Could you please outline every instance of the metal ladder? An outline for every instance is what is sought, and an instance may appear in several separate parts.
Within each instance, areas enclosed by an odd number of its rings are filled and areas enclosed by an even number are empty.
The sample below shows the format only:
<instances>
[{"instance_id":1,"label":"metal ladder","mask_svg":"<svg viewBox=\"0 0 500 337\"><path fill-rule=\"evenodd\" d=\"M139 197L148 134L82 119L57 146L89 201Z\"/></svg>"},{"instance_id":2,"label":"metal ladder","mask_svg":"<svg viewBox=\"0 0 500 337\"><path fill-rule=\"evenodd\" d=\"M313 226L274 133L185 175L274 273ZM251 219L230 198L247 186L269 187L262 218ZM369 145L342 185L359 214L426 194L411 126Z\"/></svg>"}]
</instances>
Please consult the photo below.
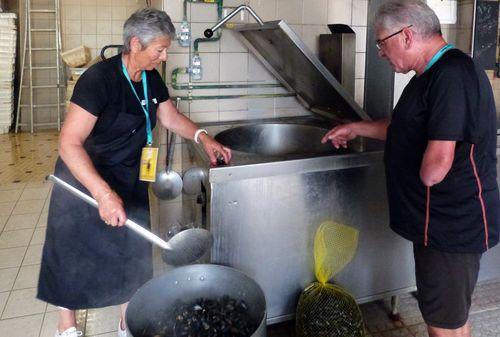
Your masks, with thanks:
<instances>
[{"instance_id":1,"label":"metal ladder","mask_svg":"<svg viewBox=\"0 0 500 337\"><path fill-rule=\"evenodd\" d=\"M25 0L25 8L24 12L25 18L24 47L22 55L22 63L19 90L15 131L17 133L20 127L29 125L31 134L37 126L56 126L60 131L61 121L61 107L64 107L65 102L61 102L61 90L65 87L63 79L64 69L61 58L61 33L60 10L60 0L53 0L54 8L32 9L32 0ZM57 108L57 122L53 122L37 123L35 113L36 109L46 109L49 108ZM52 70L53 68L56 72L56 83L50 83L50 75L47 83L34 85L33 75L34 71L43 70ZM55 57L56 61L55 65L37 65L33 64L34 59L33 54L39 52L55 52ZM35 98L42 96L36 92L45 89L50 89L51 96L55 92L57 99L57 103L42 104L38 104ZM54 22L54 28L37 28L32 25L33 21L33 14L40 16L47 16L48 22ZM54 33L52 44L50 34L47 39L50 45L41 47L33 47L36 38L32 37L38 33ZM28 123L21 123L21 119L22 111L29 109L30 114ZM23 99L23 89L29 89L28 99ZM26 75L25 70L29 71L29 81L26 81Z\"/></svg>"}]
</instances>

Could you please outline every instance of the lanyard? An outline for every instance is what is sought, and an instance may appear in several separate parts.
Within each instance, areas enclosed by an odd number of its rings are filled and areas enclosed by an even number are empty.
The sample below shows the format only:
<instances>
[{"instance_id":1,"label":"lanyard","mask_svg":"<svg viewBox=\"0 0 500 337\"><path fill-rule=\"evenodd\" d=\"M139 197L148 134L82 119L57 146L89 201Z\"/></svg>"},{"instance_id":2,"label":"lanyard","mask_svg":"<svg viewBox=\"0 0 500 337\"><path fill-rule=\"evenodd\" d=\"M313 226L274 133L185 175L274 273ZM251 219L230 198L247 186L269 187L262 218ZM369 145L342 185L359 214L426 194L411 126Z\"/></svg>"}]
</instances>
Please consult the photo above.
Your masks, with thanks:
<instances>
[{"instance_id":1,"label":"lanyard","mask_svg":"<svg viewBox=\"0 0 500 337\"><path fill-rule=\"evenodd\" d=\"M429 62L424 70L424 72L428 70L430 68L441 58L444 53L450 49L452 49L455 47L451 44L447 44L438 51L432 58Z\"/></svg>"},{"instance_id":2,"label":"lanyard","mask_svg":"<svg viewBox=\"0 0 500 337\"><path fill-rule=\"evenodd\" d=\"M128 81L132 90L140 104L143 111L146 117L147 142L148 146L152 145L152 140L153 136L152 135L151 122L149 116L149 105L146 73L145 71L142 71L142 83L144 94L144 99L145 100L141 101L133 85L127 70L122 60L122 70L124 75Z\"/></svg>"}]
</instances>

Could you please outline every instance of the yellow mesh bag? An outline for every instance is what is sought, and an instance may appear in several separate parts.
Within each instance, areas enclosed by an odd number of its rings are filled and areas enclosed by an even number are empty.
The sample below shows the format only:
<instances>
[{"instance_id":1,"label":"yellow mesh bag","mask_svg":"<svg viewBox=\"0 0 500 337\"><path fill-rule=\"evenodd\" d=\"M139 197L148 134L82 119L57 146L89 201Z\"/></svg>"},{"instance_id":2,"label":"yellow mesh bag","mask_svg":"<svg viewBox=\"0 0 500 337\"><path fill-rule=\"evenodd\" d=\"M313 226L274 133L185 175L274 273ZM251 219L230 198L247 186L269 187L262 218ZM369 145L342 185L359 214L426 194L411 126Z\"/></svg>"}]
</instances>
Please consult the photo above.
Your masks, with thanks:
<instances>
[{"instance_id":1,"label":"yellow mesh bag","mask_svg":"<svg viewBox=\"0 0 500 337\"><path fill-rule=\"evenodd\" d=\"M352 296L339 286L328 283L331 278L345 267L352 259L357 248L358 236L358 231L348 226L332 222L326 222L321 224L317 231L314 244L315 274L318 281L311 284L303 291L299 299L296 316L296 329L297 337L365 337L363 321L360 310Z\"/></svg>"}]
</instances>

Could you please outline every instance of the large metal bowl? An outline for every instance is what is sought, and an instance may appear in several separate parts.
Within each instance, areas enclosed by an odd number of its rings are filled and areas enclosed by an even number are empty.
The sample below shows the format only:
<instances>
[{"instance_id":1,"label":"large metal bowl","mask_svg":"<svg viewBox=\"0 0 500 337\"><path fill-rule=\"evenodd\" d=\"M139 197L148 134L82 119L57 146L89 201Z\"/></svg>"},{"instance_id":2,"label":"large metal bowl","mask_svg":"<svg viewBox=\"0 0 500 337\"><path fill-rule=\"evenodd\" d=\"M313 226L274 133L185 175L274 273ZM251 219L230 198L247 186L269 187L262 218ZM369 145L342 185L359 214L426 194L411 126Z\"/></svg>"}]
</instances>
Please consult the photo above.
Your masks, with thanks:
<instances>
[{"instance_id":1,"label":"large metal bowl","mask_svg":"<svg viewBox=\"0 0 500 337\"><path fill-rule=\"evenodd\" d=\"M181 305L188 304L201 298L214 300L226 296L245 301L248 307L250 316L258 326L252 337L264 337L266 333L266 303L263 291L255 281L243 273L233 268L219 265L203 264L178 267L150 281L140 288L132 298L126 311L126 320L129 330L134 337L154 336L160 325L173 333L166 337L174 337L174 329L176 309Z\"/></svg>"},{"instance_id":2,"label":"large metal bowl","mask_svg":"<svg viewBox=\"0 0 500 337\"><path fill-rule=\"evenodd\" d=\"M321 139L329 130L321 127L308 125L277 123L271 124L256 124L240 126L223 131L216 135L215 139L224 145L234 150L242 152L271 156L323 155L352 153L353 149L335 149L330 143L322 144Z\"/></svg>"}]
</instances>

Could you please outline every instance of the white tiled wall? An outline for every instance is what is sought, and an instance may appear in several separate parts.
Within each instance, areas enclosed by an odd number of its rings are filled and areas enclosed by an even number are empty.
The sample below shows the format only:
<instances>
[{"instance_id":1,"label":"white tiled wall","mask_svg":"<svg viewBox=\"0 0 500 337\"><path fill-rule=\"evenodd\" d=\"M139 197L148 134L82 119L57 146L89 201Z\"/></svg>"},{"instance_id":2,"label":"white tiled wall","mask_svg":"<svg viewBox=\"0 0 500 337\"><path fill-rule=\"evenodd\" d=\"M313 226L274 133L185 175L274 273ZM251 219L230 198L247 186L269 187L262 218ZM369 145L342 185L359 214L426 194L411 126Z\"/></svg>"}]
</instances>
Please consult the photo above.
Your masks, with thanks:
<instances>
[{"instance_id":1,"label":"white tiled wall","mask_svg":"<svg viewBox=\"0 0 500 337\"><path fill-rule=\"evenodd\" d=\"M63 50L71 49L83 44L90 48L92 53L92 57L95 57L103 46L111 44L122 44L122 29L124 21L136 10L145 6L145 1L141 0L63 0L61 9L63 40Z\"/></svg>"}]
</instances>

